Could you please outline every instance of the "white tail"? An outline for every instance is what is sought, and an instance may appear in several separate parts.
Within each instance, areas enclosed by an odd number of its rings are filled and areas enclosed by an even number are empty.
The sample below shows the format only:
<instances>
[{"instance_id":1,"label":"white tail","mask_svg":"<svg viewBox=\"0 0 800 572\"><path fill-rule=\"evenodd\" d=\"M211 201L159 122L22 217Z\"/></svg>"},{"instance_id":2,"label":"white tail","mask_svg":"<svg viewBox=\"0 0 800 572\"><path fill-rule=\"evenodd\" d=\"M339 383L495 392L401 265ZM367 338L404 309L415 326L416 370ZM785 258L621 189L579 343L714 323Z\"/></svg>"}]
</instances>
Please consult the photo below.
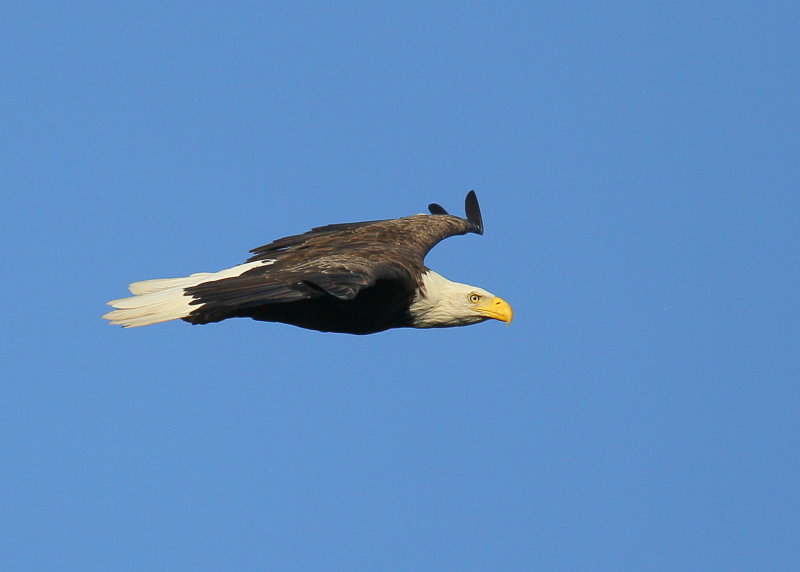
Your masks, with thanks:
<instances>
[{"instance_id":1,"label":"white tail","mask_svg":"<svg viewBox=\"0 0 800 572\"><path fill-rule=\"evenodd\" d=\"M206 282L239 276L248 270L273 263L275 260L264 260L240 265L214 273L196 273L186 277L144 280L130 284L129 289L134 296L118 299L107 303L115 309L102 316L113 325L121 325L125 327L139 327L187 317L193 311L202 306L190 303L195 299L185 293L185 289L199 285Z\"/></svg>"}]
</instances>

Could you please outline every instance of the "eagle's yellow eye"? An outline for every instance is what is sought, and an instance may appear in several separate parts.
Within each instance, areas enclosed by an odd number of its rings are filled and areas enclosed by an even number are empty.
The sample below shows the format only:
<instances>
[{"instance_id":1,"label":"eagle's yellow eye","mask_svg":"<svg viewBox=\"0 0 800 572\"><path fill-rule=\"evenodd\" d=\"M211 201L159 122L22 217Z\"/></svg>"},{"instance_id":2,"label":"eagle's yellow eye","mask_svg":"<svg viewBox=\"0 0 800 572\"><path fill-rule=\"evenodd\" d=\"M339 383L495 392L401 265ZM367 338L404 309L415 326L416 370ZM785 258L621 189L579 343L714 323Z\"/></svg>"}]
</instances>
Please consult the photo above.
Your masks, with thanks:
<instances>
[{"instance_id":1,"label":"eagle's yellow eye","mask_svg":"<svg viewBox=\"0 0 800 572\"><path fill-rule=\"evenodd\" d=\"M479 302L480 301L482 297L478 294L477 293L473 293L468 296L469 301L474 304Z\"/></svg>"}]
</instances>

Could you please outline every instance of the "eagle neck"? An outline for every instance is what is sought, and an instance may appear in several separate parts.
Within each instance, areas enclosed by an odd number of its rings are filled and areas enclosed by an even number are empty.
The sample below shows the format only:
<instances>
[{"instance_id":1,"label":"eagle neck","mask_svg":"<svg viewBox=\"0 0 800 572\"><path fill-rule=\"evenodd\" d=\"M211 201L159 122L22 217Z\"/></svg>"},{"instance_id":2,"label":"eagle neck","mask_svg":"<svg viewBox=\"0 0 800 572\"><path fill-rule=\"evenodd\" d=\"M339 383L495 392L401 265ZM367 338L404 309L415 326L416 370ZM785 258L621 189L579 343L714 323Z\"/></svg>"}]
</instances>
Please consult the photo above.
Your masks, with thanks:
<instances>
[{"instance_id":1,"label":"eagle neck","mask_svg":"<svg viewBox=\"0 0 800 572\"><path fill-rule=\"evenodd\" d=\"M419 285L415 292L413 300L409 308L411 326L418 328L445 327L453 325L453 314L450 306L451 294L455 291L467 286L452 281L430 269L426 269L420 276Z\"/></svg>"}]
</instances>

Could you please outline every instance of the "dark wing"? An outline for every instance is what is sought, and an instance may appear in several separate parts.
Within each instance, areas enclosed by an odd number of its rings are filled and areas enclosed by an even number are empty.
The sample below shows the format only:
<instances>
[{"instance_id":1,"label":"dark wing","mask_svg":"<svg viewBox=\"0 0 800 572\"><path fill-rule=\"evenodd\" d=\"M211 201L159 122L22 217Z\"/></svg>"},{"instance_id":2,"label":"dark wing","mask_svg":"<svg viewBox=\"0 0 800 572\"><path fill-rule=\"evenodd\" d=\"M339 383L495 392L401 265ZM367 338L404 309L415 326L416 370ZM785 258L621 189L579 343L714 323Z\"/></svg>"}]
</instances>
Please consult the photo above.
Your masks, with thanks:
<instances>
[{"instance_id":1,"label":"dark wing","mask_svg":"<svg viewBox=\"0 0 800 572\"><path fill-rule=\"evenodd\" d=\"M379 280L392 280L412 295L425 268L423 261L428 251L444 238L471 232L482 234L483 228L476 196L471 190L466 199L467 220L450 215L437 205L430 206L432 215L418 215L397 219L335 224L314 228L304 234L286 237L252 250L253 255L247 262L263 261L264 265L251 269L239 276L204 283L186 290L205 311L215 308L236 311L268 304L291 302L327 295L350 301L363 289L373 285Z\"/></svg>"},{"instance_id":2,"label":"dark wing","mask_svg":"<svg viewBox=\"0 0 800 572\"><path fill-rule=\"evenodd\" d=\"M428 206L432 215L417 215L397 219L335 224L314 228L303 234L286 237L252 250L253 255L248 261L281 259L285 256L292 257L308 250L323 252L357 252L363 249L373 250L376 246L386 251L400 249L409 254L413 252L421 263L428 251L440 241L452 236L470 233L483 234L483 223L475 191L469 191L465 200L467 219L449 215L443 207L434 203Z\"/></svg>"}]
</instances>

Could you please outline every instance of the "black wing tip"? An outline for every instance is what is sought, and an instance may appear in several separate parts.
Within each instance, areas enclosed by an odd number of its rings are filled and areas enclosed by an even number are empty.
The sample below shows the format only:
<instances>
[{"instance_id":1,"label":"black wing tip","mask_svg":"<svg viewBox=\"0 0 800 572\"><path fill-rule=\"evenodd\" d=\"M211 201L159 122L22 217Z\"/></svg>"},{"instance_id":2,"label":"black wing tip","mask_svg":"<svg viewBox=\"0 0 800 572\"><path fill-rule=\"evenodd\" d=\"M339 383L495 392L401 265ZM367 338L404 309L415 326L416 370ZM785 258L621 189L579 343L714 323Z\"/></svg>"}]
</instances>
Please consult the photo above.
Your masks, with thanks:
<instances>
[{"instance_id":1,"label":"black wing tip","mask_svg":"<svg viewBox=\"0 0 800 572\"><path fill-rule=\"evenodd\" d=\"M475 190L470 190L467 194L465 200L465 208L467 219L473 226L473 232L479 235L484 235L484 228L480 208Z\"/></svg>"},{"instance_id":2,"label":"black wing tip","mask_svg":"<svg viewBox=\"0 0 800 572\"><path fill-rule=\"evenodd\" d=\"M466 196L465 203L466 219L470 224L470 232L483 236L484 230L483 223L477 196L474 190L470 190ZM448 215L449 213L440 205L436 203L432 203L428 205L429 212L433 215Z\"/></svg>"}]
</instances>

